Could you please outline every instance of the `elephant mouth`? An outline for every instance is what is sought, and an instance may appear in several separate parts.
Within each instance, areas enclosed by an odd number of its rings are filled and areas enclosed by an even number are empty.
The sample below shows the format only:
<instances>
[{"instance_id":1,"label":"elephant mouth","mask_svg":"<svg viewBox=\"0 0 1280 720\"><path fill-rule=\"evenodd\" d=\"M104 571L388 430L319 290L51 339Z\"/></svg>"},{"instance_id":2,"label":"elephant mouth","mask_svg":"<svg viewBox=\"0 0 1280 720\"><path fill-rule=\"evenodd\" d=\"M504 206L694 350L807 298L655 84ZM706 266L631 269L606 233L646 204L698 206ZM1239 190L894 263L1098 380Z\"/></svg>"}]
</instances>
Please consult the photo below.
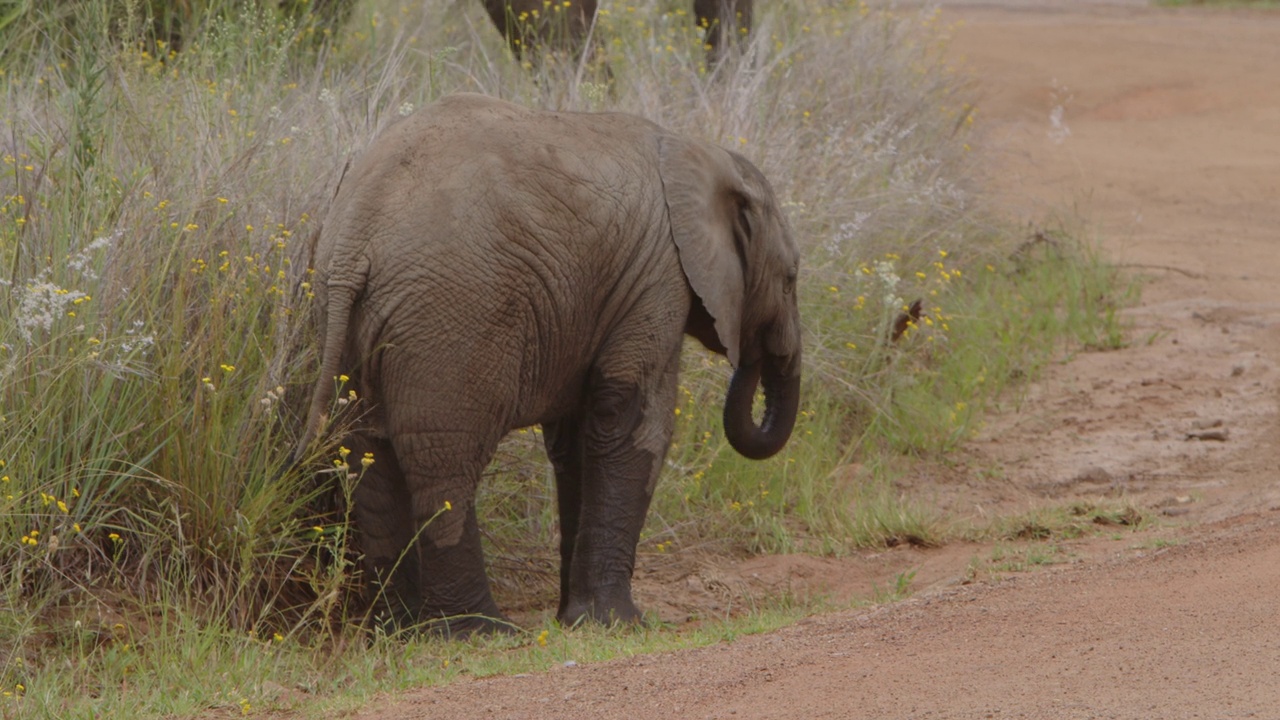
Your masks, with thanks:
<instances>
[{"instance_id":1,"label":"elephant mouth","mask_svg":"<svg viewBox=\"0 0 1280 720\"><path fill-rule=\"evenodd\" d=\"M798 411L800 391L799 356L765 356L762 360L741 364L732 377L726 397L724 412L724 429L729 443L738 453L750 459L766 459L776 454L784 447L792 432ZM757 387L763 387L765 404L763 415L759 424L755 422L753 412Z\"/></svg>"}]
</instances>

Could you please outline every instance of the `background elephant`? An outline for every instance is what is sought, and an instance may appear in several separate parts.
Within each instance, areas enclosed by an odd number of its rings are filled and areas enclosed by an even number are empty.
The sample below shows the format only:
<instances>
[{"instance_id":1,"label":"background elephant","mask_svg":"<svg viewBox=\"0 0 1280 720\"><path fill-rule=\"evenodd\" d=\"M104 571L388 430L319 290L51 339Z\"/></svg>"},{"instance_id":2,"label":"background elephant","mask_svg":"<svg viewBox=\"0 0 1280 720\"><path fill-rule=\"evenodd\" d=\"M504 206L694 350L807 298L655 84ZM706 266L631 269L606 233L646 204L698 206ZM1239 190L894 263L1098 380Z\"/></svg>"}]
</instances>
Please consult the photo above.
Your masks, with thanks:
<instances>
[{"instance_id":1,"label":"background elephant","mask_svg":"<svg viewBox=\"0 0 1280 720\"><path fill-rule=\"evenodd\" d=\"M556 479L561 538L560 620L632 621L640 617L630 592L637 542L673 430L681 337L688 332L736 366L724 407L726 436L742 455L762 459L779 451L791 433L799 401L801 338L795 290L799 253L768 182L748 160L712 145L677 136L635 115L539 112L483 96L462 94L446 98L393 125L354 163L342 181L315 245L317 310L322 336L321 372L313 394L304 447L322 430L344 372L360 398L360 420L344 440L353 462L367 452L375 459L354 492L355 511L368 564L400 622L433 622L447 617L449 633L493 630L504 622L489 592L474 504L477 482L502 437L513 429L541 423ZM765 389L765 413L758 427L750 414L758 382ZM418 530L447 503L453 508Z\"/></svg>"},{"instance_id":2,"label":"background elephant","mask_svg":"<svg viewBox=\"0 0 1280 720\"><path fill-rule=\"evenodd\" d=\"M508 41L517 57L523 57L524 50L549 47L578 52L597 13L597 0L573 0L567 6L560 2L547 2L543 0L483 0L484 7L495 25ZM708 46L708 58L711 63L718 62L726 48L751 29L753 0L694 0L693 9L698 26L706 29L705 40Z\"/></svg>"}]
</instances>

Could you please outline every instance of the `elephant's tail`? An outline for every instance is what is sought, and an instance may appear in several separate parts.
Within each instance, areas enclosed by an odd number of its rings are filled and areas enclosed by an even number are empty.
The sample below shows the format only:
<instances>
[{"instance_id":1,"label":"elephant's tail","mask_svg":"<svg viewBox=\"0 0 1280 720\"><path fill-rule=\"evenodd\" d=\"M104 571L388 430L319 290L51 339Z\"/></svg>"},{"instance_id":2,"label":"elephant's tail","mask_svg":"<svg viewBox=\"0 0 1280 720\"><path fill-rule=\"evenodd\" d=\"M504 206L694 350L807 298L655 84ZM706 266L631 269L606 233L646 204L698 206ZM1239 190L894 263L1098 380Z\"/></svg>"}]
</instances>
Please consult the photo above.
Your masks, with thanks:
<instances>
[{"instance_id":1,"label":"elephant's tail","mask_svg":"<svg viewBox=\"0 0 1280 720\"><path fill-rule=\"evenodd\" d=\"M368 273L368 258L361 257L358 261L347 264L334 264L339 267L348 267L351 271L351 276L340 279L332 279L326 284L327 296L323 334L320 369L312 395L305 428L293 455L293 463L304 461L312 445L322 434L329 420L329 412L334 403L343 370L342 365L347 344L350 320L355 302L363 291Z\"/></svg>"}]
</instances>

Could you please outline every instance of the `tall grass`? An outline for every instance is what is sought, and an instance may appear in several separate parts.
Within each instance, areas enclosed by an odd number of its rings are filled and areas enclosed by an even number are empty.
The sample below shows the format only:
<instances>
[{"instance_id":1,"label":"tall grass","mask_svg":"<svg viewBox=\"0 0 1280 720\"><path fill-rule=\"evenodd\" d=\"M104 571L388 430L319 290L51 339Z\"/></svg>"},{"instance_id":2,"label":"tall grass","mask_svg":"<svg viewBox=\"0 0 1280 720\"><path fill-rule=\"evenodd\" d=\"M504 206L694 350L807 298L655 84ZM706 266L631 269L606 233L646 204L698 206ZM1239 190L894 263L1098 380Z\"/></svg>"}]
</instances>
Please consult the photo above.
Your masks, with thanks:
<instances>
[{"instance_id":1,"label":"tall grass","mask_svg":"<svg viewBox=\"0 0 1280 720\"><path fill-rule=\"evenodd\" d=\"M764 10L739 57L710 69L689 20L661 3L607 4L593 32L597 53L520 66L475 3L370 1L357 6L347 27L317 44L315 26L282 16L275 5L219 4L178 53L146 24L79 26L73 47L52 28L18 35L24 52L3 52L0 84L0 477L0 717L29 713L63 717L119 712L140 695L144 714L184 713L263 697L262 675L328 677L324 656L363 657L352 640L354 544L342 509L343 477L283 470L314 373L307 238L323 215L341 166L392 120L451 91L480 91L545 108L630 111L745 153L772 179L806 255L800 299L807 333L804 405L791 445L775 461L748 463L727 449L718 419L729 366L691 344L686 353L676 437L643 540L642 553L712 546L728 552L844 551L858 546L942 540L941 518L897 493L883 456L945 454L972 432L986 400L1068 343L1116 344L1115 283L1107 268L1065 239L1023 247L981 210L969 167L974 107L943 57L945 34L934 14L872 9L863 3L808 0ZM549 565L555 530L553 487L535 428L512 435L489 472L480 501L500 585L524 585L522 570ZM217 666L224 684L195 681L178 694L145 690L148 671L168 677ZM919 298L926 312L894 343L888 331L907 303ZM79 17L110 17L108 0L82 0Z\"/></svg>"}]
</instances>

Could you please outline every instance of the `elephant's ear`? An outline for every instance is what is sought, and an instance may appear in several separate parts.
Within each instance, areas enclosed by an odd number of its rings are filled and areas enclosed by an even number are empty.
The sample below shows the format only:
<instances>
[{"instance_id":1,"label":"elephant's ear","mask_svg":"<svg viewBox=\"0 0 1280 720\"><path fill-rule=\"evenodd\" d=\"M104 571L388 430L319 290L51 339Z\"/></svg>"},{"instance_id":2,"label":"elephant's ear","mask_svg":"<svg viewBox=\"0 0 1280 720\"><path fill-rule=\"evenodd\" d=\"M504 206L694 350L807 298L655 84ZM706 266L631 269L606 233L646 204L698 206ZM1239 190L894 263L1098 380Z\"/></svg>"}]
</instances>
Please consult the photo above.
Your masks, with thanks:
<instances>
[{"instance_id":1,"label":"elephant's ear","mask_svg":"<svg viewBox=\"0 0 1280 720\"><path fill-rule=\"evenodd\" d=\"M745 194L742 178L729 154L722 150L672 135L659 138L659 168L673 237L683 270L693 290L713 319L717 336L733 366L738 367L745 284L745 231L739 225L739 210Z\"/></svg>"}]
</instances>

